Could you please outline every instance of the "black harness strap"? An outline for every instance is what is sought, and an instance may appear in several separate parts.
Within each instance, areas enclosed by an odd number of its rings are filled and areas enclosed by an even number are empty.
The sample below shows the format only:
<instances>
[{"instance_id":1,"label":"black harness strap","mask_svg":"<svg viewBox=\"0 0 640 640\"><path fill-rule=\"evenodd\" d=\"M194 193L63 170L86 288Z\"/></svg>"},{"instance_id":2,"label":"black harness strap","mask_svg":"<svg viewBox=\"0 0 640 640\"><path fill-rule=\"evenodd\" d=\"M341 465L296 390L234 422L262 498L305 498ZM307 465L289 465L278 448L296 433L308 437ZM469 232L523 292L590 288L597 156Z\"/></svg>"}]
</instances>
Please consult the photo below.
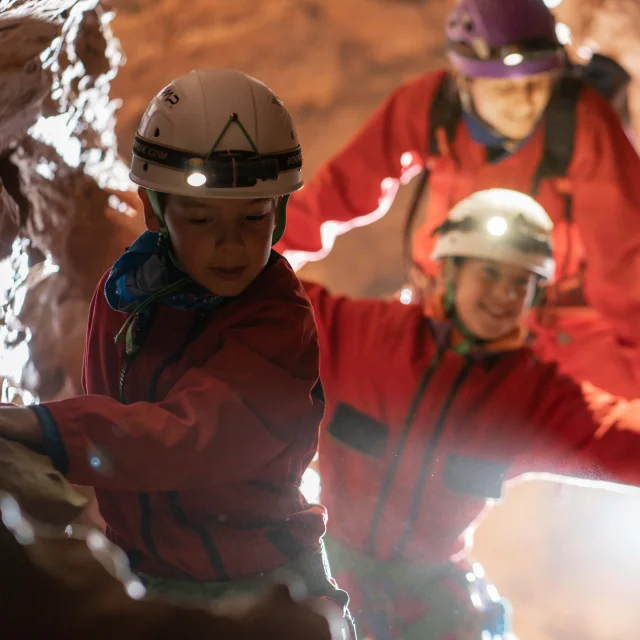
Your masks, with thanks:
<instances>
[{"instance_id":1,"label":"black harness strap","mask_svg":"<svg viewBox=\"0 0 640 640\"><path fill-rule=\"evenodd\" d=\"M448 143L452 144L462 113L462 108L453 77L447 74L438 89L432 102L429 115L430 121L428 157L434 157L442 154L438 140L438 130L444 130ZM430 169L426 165L418 177L417 184L406 216L403 230L404 250L406 270L410 270L416 266L413 260L411 242L416 216L420 208L430 176Z\"/></svg>"},{"instance_id":2,"label":"black harness strap","mask_svg":"<svg viewBox=\"0 0 640 640\"><path fill-rule=\"evenodd\" d=\"M570 77L563 77L556 86L544 116L545 123L544 138L544 150L541 161L534 175L530 190L530 195L537 195L541 180L566 176L573 154L577 124L577 104L583 84L581 80Z\"/></svg>"}]
</instances>

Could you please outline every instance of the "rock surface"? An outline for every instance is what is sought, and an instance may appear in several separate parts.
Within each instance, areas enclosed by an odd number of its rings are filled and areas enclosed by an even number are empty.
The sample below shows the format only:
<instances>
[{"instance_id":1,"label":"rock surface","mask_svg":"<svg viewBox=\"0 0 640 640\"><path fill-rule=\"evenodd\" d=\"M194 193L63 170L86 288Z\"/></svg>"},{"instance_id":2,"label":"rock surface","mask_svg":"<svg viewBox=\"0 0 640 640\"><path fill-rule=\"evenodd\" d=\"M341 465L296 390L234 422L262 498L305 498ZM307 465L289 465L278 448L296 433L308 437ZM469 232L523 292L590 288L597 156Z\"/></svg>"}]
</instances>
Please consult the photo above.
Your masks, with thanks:
<instances>
[{"instance_id":1,"label":"rock surface","mask_svg":"<svg viewBox=\"0 0 640 640\"><path fill-rule=\"evenodd\" d=\"M79 516L88 501L83 495L71 487L62 474L56 471L48 457L35 453L23 446L0 438L0 494L13 495L31 516L40 522L52 525L65 526Z\"/></svg>"},{"instance_id":2,"label":"rock surface","mask_svg":"<svg viewBox=\"0 0 640 640\"><path fill-rule=\"evenodd\" d=\"M0 338L5 346L0 361L0 376L5 378L4 398L11 401L29 401L34 395L46 400L79 392L82 346L89 302L97 280L139 229L124 165L118 160L114 132L114 112L117 105L109 96L110 83L120 63L120 52L109 30L109 17L96 0L2 0L0 8L0 258L11 257L2 266L0 282Z\"/></svg>"},{"instance_id":3,"label":"rock surface","mask_svg":"<svg viewBox=\"0 0 640 640\"><path fill-rule=\"evenodd\" d=\"M127 638L133 640L207 640L211 638L223 638L231 640L260 640L286 637L292 640L327 640L331 637L339 637L340 620L314 612L309 602L294 602L285 586L274 587L262 595L222 599L210 610L182 603L144 597L144 587L130 571L125 555L96 530L85 530L56 535L50 528L35 524L24 515L17 501L8 494L0 494L0 562L4 570L0 573L0 612L2 616L3 636L15 640L31 640L35 638L64 638L68 640Z\"/></svg>"}]
</instances>

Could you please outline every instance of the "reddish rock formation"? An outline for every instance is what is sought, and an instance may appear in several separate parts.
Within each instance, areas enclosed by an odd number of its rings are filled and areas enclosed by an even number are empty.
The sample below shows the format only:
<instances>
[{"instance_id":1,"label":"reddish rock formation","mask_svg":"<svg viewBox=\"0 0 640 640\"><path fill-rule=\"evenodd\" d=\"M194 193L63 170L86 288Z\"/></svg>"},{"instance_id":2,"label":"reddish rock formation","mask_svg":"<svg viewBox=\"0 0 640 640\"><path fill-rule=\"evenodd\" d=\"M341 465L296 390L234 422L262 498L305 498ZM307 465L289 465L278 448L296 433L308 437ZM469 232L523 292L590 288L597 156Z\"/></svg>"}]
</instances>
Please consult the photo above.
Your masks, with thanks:
<instances>
[{"instance_id":1,"label":"reddish rock formation","mask_svg":"<svg viewBox=\"0 0 640 640\"><path fill-rule=\"evenodd\" d=\"M38 638L94 639L98 640L125 637L133 640L182 638L189 640L224 638L231 640L268 640L285 637L291 640L331 640L330 628L322 605L309 601L294 602L286 586L273 586L262 595L227 597L205 608L184 607L176 603L150 599L140 600L145 594L144 587L130 570L125 554L96 530L70 524L88 502L53 467L48 458L35 453L21 445L0 439L0 563L3 569L0 575L0 615L2 619L3 636L15 640ZM330 613L334 639L340 637L340 620Z\"/></svg>"},{"instance_id":2,"label":"reddish rock formation","mask_svg":"<svg viewBox=\"0 0 640 640\"><path fill-rule=\"evenodd\" d=\"M2 317L1 338L5 346L0 373L16 390L5 389L5 398L18 401L27 393L45 399L78 393L83 339L89 301L98 278L136 233L135 201L128 192L125 167L117 157L113 128L116 103L109 98L109 86L120 61L120 53L109 29L109 17L95 0L21 0L0 3L0 120L0 257L13 256L3 275L14 269L13 278L2 277ZM31 359L22 371L27 342Z\"/></svg>"}]
</instances>

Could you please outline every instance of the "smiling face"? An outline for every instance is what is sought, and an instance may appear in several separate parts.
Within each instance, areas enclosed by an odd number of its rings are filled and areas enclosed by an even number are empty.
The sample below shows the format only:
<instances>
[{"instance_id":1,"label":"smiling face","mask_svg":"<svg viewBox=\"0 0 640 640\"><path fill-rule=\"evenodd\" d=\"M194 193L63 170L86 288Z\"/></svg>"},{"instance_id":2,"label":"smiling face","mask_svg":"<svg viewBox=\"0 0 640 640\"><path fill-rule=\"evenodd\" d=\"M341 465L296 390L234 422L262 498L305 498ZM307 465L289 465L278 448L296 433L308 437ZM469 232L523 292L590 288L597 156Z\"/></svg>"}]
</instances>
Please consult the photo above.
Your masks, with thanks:
<instances>
[{"instance_id":1,"label":"smiling face","mask_svg":"<svg viewBox=\"0 0 640 640\"><path fill-rule=\"evenodd\" d=\"M454 267L453 280L455 288L455 305L458 318L471 333L481 340L495 341L511 333L522 321L524 313L531 307L536 289L536 276L524 268L488 260L472 259L464 259L461 264Z\"/></svg>"},{"instance_id":2,"label":"smiling face","mask_svg":"<svg viewBox=\"0 0 640 640\"><path fill-rule=\"evenodd\" d=\"M198 198L168 195L164 209L164 216L171 240L175 255L183 269L198 283L216 295L231 297L240 294L260 273L266 265L270 255L272 238L276 220L276 203L274 198L237 199ZM159 223L144 194L146 224L151 231L160 231Z\"/></svg>"},{"instance_id":3,"label":"smiling face","mask_svg":"<svg viewBox=\"0 0 640 640\"><path fill-rule=\"evenodd\" d=\"M551 71L519 78L476 78L466 81L476 111L479 117L508 139L519 140L526 138L532 133L548 104L553 90L554 75Z\"/></svg>"}]
</instances>

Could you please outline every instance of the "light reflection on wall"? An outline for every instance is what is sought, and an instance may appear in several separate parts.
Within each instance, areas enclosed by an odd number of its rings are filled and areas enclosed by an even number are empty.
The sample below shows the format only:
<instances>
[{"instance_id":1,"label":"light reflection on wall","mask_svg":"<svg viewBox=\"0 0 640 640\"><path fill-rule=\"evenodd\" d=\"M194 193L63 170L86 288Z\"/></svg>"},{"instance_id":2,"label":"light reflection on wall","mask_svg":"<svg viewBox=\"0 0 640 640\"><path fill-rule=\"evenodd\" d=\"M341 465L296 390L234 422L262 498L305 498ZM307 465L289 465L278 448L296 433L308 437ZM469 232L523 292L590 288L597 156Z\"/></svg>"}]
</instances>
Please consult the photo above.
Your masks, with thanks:
<instances>
[{"instance_id":1,"label":"light reflection on wall","mask_svg":"<svg viewBox=\"0 0 640 640\"><path fill-rule=\"evenodd\" d=\"M320 477L317 471L310 466L304 473L302 479L300 489L306 500L310 503L316 504L320 503L321 489L321 484Z\"/></svg>"},{"instance_id":2,"label":"light reflection on wall","mask_svg":"<svg viewBox=\"0 0 640 640\"><path fill-rule=\"evenodd\" d=\"M34 395L22 388L23 375L30 356L29 347L31 336L29 330L22 326L19 317L28 289L59 270L49 257L34 268L29 269L27 249L29 241L18 237L13 243L11 256L0 262L0 310L2 322L0 326L0 376L2 380L1 401L19 403L24 405L31 404L37 400Z\"/></svg>"}]
</instances>

